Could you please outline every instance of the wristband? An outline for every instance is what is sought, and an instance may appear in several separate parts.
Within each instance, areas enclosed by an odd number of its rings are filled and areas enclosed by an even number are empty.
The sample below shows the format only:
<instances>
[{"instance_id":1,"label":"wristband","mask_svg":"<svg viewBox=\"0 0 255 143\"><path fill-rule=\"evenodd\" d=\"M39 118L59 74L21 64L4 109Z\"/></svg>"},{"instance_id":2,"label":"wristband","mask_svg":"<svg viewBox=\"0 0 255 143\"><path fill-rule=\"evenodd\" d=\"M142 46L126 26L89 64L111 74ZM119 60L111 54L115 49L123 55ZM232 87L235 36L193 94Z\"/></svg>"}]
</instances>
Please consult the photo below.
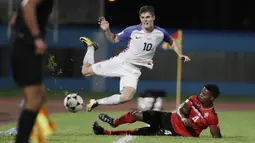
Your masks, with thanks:
<instances>
[{"instance_id":1,"label":"wristband","mask_svg":"<svg viewBox=\"0 0 255 143\"><path fill-rule=\"evenodd\" d=\"M39 34L38 34L34 36L33 37L34 40L38 39L42 39L42 36Z\"/></svg>"}]
</instances>

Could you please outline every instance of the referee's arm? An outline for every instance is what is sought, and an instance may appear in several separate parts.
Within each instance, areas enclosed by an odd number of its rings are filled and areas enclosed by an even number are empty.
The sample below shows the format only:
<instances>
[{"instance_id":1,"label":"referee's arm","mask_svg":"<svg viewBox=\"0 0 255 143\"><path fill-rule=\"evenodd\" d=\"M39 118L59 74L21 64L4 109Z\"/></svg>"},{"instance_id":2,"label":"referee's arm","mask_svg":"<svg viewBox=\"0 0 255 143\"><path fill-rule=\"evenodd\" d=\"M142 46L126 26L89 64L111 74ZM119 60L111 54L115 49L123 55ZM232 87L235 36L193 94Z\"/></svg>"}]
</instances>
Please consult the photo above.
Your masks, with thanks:
<instances>
[{"instance_id":1,"label":"referee's arm","mask_svg":"<svg viewBox=\"0 0 255 143\"><path fill-rule=\"evenodd\" d=\"M36 37L40 37L40 33L41 34L38 26L36 14L36 9L37 3L38 5L41 0L22 0L21 4L22 14L23 12L24 19L29 29L32 36L38 38Z\"/></svg>"}]
</instances>

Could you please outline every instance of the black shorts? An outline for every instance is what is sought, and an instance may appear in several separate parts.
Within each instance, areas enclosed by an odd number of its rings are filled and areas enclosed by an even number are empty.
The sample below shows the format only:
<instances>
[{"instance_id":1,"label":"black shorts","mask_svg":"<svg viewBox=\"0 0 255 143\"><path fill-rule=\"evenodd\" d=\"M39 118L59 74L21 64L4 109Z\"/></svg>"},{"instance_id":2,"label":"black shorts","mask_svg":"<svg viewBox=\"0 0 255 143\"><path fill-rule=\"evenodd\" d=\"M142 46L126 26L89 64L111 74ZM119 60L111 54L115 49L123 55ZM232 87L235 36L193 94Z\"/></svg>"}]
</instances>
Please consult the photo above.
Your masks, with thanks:
<instances>
[{"instance_id":1,"label":"black shorts","mask_svg":"<svg viewBox=\"0 0 255 143\"><path fill-rule=\"evenodd\" d=\"M35 54L34 45L31 43L25 42L20 39L16 39L11 43L12 53L11 58L11 62L12 72L13 78L18 86L21 87L25 87L30 85L34 85L41 84L43 79L42 76L42 69L43 63L42 65L43 60L42 56L39 56Z\"/></svg>"},{"instance_id":2,"label":"black shorts","mask_svg":"<svg viewBox=\"0 0 255 143\"><path fill-rule=\"evenodd\" d=\"M151 127L146 127L138 129L138 134L151 135L166 135L175 136L179 136L174 130L171 123L171 112L165 112L150 110L146 111L143 111L143 120L144 122L149 124L150 126Z\"/></svg>"}]
</instances>

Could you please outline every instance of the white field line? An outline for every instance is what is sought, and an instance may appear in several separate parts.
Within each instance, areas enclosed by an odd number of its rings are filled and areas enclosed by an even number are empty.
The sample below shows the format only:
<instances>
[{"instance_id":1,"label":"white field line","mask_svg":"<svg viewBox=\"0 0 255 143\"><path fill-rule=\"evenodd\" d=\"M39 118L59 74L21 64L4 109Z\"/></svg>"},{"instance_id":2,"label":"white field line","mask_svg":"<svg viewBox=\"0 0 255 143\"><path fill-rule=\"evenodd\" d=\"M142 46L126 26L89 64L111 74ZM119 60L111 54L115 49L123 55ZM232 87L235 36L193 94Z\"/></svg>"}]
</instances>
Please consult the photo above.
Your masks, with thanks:
<instances>
[{"instance_id":1,"label":"white field line","mask_svg":"<svg viewBox=\"0 0 255 143\"><path fill-rule=\"evenodd\" d=\"M131 141L137 137L138 136L134 136L129 135L125 136L113 141L112 143L126 143L130 141Z\"/></svg>"}]
</instances>

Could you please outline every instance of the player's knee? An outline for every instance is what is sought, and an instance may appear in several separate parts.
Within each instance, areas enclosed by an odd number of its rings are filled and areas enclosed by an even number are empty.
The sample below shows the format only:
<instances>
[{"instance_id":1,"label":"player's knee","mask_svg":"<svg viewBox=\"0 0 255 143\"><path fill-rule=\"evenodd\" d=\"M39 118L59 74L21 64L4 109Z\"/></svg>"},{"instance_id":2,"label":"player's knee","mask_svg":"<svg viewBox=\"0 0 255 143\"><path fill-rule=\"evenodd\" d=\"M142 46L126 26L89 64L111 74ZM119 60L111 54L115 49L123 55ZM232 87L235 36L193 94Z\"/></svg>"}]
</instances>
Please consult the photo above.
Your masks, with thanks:
<instances>
[{"instance_id":1,"label":"player's knee","mask_svg":"<svg viewBox=\"0 0 255 143\"><path fill-rule=\"evenodd\" d=\"M28 109L32 110L37 111L43 106L46 101L42 96L38 96L37 98L33 98L27 99L26 106Z\"/></svg>"},{"instance_id":2,"label":"player's knee","mask_svg":"<svg viewBox=\"0 0 255 143\"><path fill-rule=\"evenodd\" d=\"M44 96L44 91L41 91L43 90L38 88L36 89L29 90L25 92L24 92L26 100L26 107L31 110L37 111L45 104L47 99L45 95Z\"/></svg>"},{"instance_id":3,"label":"player's knee","mask_svg":"<svg viewBox=\"0 0 255 143\"><path fill-rule=\"evenodd\" d=\"M128 101L132 100L134 95L136 91L133 87L125 87L122 94L122 100L124 101Z\"/></svg>"},{"instance_id":4,"label":"player's knee","mask_svg":"<svg viewBox=\"0 0 255 143\"><path fill-rule=\"evenodd\" d=\"M83 66L82 69L82 71L81 71L83 75L87 77L92 76L94 72L93 71L91 66Z\"/></svg>"},{"instance_id":5,"label":"player's knee","mask_svg":"<svg viewBox=\"0 0 255 143\"><path fill-rule=\"evenodd\" d=\"M41 106L42 106L47 102L48 98L43 94L42 97Z\"/></svg>"},{"instance_id":6,"label":"player's knee","mask_svg":"<svg viewBox=\"0 0 255 143\"><path fill-rule=\"evenodd\" d=\"M134 95L126 94L124 95L122 95L121 99L122 97L122 101L128 101L132 100L133 96Z\"/></svg>"},{"instance_id":7,"label":"player's knee","mask_svg":"<svg viewBox=\"0 0 255 143\"><path fill-rule=\"evenodd\" d=\"M40 90L39 93L41 97L41 100L40 104L44 105L47 101L47 96L45 96L45 89L44 85L43 85Z\"/></svg>"},{"instance_id":8,"label":"player's knee","mask_svg":"<svg viewBox=\"0 0 255 143\"><path fill-rule=\"evenodd\" d=\"M87 76L88 76L89 72L88 74L87 67L83 66L82 65L82 70L81 71L82 75Z\"/></svg>"},{"instance_id":9,"label":"player's knee","mask_svg":"<svg viewBox=\"0 0 255 143\"><path fill-rule=\"evenodd\" d=\"M137 121L142 121L143 119L143 112L141 111L133 111L132 114L132 118Z\"/></svg>"},{"instance_id":10,"label":"player's knee","mask_svg":"<svg viewBox=\"0 0 255 143\"><path fill-rule=\"evenodd\" d=\"M85 70L83 70L82 73L85 77L89 77L90 76L89 72L88 72Z\"/></svg>"}]
</instances>

